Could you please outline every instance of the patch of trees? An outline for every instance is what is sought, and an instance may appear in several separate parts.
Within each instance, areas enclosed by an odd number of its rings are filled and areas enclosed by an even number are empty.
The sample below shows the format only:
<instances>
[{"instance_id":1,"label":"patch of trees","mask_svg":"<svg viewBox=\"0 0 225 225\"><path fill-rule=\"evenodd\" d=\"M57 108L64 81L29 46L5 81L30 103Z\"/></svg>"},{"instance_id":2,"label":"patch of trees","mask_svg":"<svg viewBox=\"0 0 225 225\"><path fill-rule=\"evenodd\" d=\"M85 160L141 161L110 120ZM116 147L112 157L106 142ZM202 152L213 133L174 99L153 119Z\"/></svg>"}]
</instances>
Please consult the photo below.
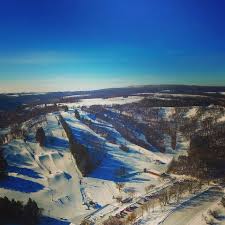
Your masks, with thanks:
<instances>
[{"instance_id":1,"label":"patch of trees","mask_svg":"<svg viewBox=\"0 0 225 225\"><path fill-rule=\"evenodd\" d=\"M81 119L80 115L78 110L76 109L74 112L75 118L79 120Z\"/></svg>"},{"instance_id":2,"label":"patch of trees","mask_svg":"<svg viewBox=\"0 0 225 225\"><path fill-rule=\"evenodd\" d=\"M41 127L39 127L36 132L36 136L34 137L36 137L36 141L41 145L39 146L44 146L45 140L46 139L44 129Z\"/></svg>"},{"instance_id":3,"label":"patch of trees","mask_svg":"<svg viewBox=\"0 0 225 225\"><path fill-rule=\"evenodd\" d=\"M95 166L93 161L89 156L88 152L84 145L78 143L73 134L71 129L62 116L60 114L59 119L66 133L69 140L70 150L76 162L79 169L84 176L91 172Z\"/></svg>"},{"instance_id":4,"label":"patch of trees","mask_svg":"<svg viewBox=\"0 0 225 225\"><path fill-rule=\"evenodd\" d=\"M70 111L69 110L68 106L66 105L65 104L64 111L66 112Z\"/></svg>"},{"instance_id":5,"label":"patch of trees","mask_svg":"<svg viewBox=\"0 0 225 225\"><path fill-rule=\"evenodd\" d=\"M39 221L41 214L41 210L37 205L37 203L33 200L29 198L28 202L25 204L19 201L15 201L13 198L11 201L6 197L2 198L0 198L0 218L1 224L16 223L16 224L27 225L35 225L39 223Z\"/></svg>"},{"instance_id":6,"label":"patch of trees","mask_svg":"<svg viewBox=\"0 0 225 225\"><path fill-rule=\"evenodd\" d=\"M7 161L5 160L3 152L3 148L0 147L0 179L4 179L7 175Z\"/></svg>"},{"instance_id":7,"label":"patch of trees","mask_svg":"<svg viewBox=\"0 0 225 225\"><path fill-rule=\"evenodd\" d=\"M132 118L128 116L122 114L118 112L118 113L105 109L104 106L99 106L95 105L88 108L82 108L86 111L93 114L98 118L104 121L111 123L114 127L124 138L133 143L147 149L150 149L150 145L142 140L142 139L138 138L139 135L142 131L145 135L147 140L148 139L152 139L153 134L157 139L157 140L161 138L162 137L157 130L153 129L151 129L145 124L143 124L139 123ZM93 128L93 125L91 125L92 130L93 129L97 132L101 133L106 136L107 140L114 142L113 137L109 134L111 133L106 133L106 130L102 132L100 127L97 129ZM159 141L155 141L155 144L160 143Z\"/></svg>"},{"instance_id":8,"label":"patch of trees","mask_svg":"<svg viewBox=\"0 0 225 225\"><path fill-rule=\"evenodd\" d=\"M193 134L190 141L190 147L188 152L188 156L179 156L178 160L173 160L170 164L168 171L173 173L180 174L185 174L194 176L203 179L215 179L224 177L225 169L225 128L223 124L223 126L208 124L203 130L199 130L198 133Z\"/></svg>"},{"instance_id":9,"label":"patch of trees","mask_svg":"<svg viewBox=\"0 0 225 225\"><path fill-rule=\"evenodd\" d=\"M126 224L119 219L115 217L110 217L108 220L103 223L103 225L123 225Z\"/></svg>"},{"instance_id":10,"label":"patch of trees","mask_svg":"<svg viewBox=\"0 0 225 225\"><path fill-rule=\"evenodd\" d=\"M120 147L121 150L125 152L128 152L129 150L129 148L125 145L121 144Z\"/></svg>"},{"instance_id":11,"label":"patch of trees","mask_svg":"<svg viewBox=\"0 0 225 225\"><path fill-rule=\"evenodd\" d=\"M60 110L64 110L65 108L65 106L61 106L56 104L41 106L36 106L34 103L33 105L29 105L29 107L25 108L24 107L19 109L20 110L17 109L13 111L4 111L0 112L0 128L5 128L11 125L16 124L20 124L32 118L41 116L42 115Z\"/></svg>"},{"instance_id":12,"label":"patch of trees","mask_svg":"<svg viewBox=\"0 0 225 225\"><path fill-rule=\"evenodd\" d=\"M217 98L211 97L191 96L168 96L160 96L160 99L156 98L146 98L142 100L138 103L136 104L143 105L146 107L181 107L200 106L207 106L211 105L211 104L224 106L224 99L222 100ZM166 99L161 99L164 97Z\"/></svg>"},{"instance_id":13,"label":"patch of trees","mask_svg":"<svg viewBox=\"0 0 225 225\"><path fill-rule=\"evenodd\" d=\"M222 204L224 208L225 206L225 196L223 196L221 200L221 204Z\"/></svg>"}]
</instances>

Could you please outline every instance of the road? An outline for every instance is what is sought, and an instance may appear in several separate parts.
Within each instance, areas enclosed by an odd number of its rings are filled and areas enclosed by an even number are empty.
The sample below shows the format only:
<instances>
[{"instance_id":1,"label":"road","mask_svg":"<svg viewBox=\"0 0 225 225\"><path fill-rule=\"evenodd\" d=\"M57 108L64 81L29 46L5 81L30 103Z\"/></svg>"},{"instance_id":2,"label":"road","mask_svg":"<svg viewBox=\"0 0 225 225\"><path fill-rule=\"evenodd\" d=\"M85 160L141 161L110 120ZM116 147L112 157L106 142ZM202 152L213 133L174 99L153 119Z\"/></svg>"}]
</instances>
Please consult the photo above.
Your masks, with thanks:
<instances>
[{"instance_id":1,"label":"road","mask_svg":"<svg viewBox=\"0 0 225 225\"><path fill-rule=\"evenodd\" d=\"M220 199L223 195L224 194L222 190L217 188L211 188L211 189L205 192L200 195L193 198L192 200L182 204L179 208L177 208L175 212L169 215L164 222L161 223L161 225L189 225L190 220L197 216L206 210L217 201L221 200Z\"/></svg>"},{"instance_id":2,"label":"road","mask_svg":"<svg viewBox=\"0 0 225 225\"><path fill-rule=\"evenodd\" d=\"M126 208L130 206L134 205L142 199L146 197L147 196L152 196L157 193L158 193L164 189L168 188L168 187L173 185L174 184L170 181L168 181L159 186L157 186L152 190L142 196L141 196L134 198L132 202L130 203L124 203L121 207L121 204L119 209L117 204L117 207L112 208L111 211L103 212L104 211L104 207L96 212L95 212L85 218L91 221L95 221L95 224L103 224L103 222L107 221L107 220L109 217L110 216L118 214ZM134 211L134 212L138 212L140 210L140 206L139 208ZM122 219L123 220L125 220L126 217ZM148 200L151 201L151 200L152 199ZM99 214L99 215L96 214L100 213ZM103 214L106 213L105 215ZM113 206L112 204L111 206ZM139 213L140 215L140 212ZM102 216L99 216L100 215Z\"/></svg>"}]
</instances>

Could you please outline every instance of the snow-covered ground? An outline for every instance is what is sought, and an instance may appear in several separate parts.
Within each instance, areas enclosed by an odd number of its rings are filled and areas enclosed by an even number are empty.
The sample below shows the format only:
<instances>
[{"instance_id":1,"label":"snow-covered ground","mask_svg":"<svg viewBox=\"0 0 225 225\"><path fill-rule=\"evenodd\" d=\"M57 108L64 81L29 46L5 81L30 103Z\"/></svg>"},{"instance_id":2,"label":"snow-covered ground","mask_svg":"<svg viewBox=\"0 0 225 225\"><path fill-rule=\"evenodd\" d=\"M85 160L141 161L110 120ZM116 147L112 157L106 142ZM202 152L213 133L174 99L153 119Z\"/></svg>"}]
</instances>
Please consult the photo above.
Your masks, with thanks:
<instances>
[{"instance_id":1,"label":"snow-covered ground","mask_svg":"<svg viewBox=\"0 0 225 225\"><path fill-rule=\"evenodd\" d=\"M63 97L63 99L71 98L76 97L86 97L91 95L89 94L78 94L76 95L71 95Z\"/></svg>"},{"instance_id":2,"label":"snow-covered ground","mask_svg":"<svg viewBox=\"0 0 225 225\"><path fill-rule=\"evenodd\" d=\"M157 176L143 172L144 168L151 169L157 172L163 172L166 168L166 164L171 160L171 156L156 152L152 152L129 142L120 135L113 127L113 126L102 121L93 121L109 130L116 140L116 144L112 144L95 132L82 122L74 118L73 110L68 112L62 112L62 115L71 127L76 138L89 149L94 146L93 142L102 143L101 148L105 153L101 163L93 172L86 177L83 178L70 152L68 140L62 127L58 122L58 114L51 113L46 115L46 120L39 120L39 124L35 124L44 128L47 138L46 146L41 148L35 140L35 128L29 129L29 137L26 143L22 140L18 139L14 139L4 146L4 152L8 165L9 177L4 181L0 181L0 188L1 196L5 196L26 202L30 196L38 203L39 207L44 209L43 213L46 218L41 220L43 225L49 221L49 224L68 224L71 222L78 224L86 216L94 211L111 204L107 209L117 204L116 197L122 196L122 198L128 197L131 193L135 196L139 196L145 193L145 187L151 184L157 185L161 184L161 180ZM117 173L121 167L125 167L127 172L125 176L119 177ZM124 144L128 147L129 151L125 152L120 149L120 144ZM117 182L121 182L125 184L122 191L118 190ZM88 210L87 204L91 201L95 203L95 207ZM88 117L84 112L80 111L81 115ZM25 127L30 123L25 123ZM37 123L36 119L33 123Z\"/></svg>"},{"instance_id":3,"label":"snow-covered ground","mask_svg":"<svg viewBox=\"0 0 225 225\"><path fill-rule=\"evenodd\" d=\"M129 96L125 98L123 97L105 98L98 98L82 99L78 102L71 103L67 103L68 107L79 107L83 106L100 105L107 105L122 104L126 104L140 101L141 100L145 98L141 96Z\"/></svg>"},{"instance_id":4,"label":"snow-covered ground","mask_svg":"<svg viewBox=\"0 0 225 225\"><path fill-rule=\"evenodd\" d=\"M55 218L55 221L60 218L67 219L70 221L77 215L82 213L86 210L82 204L82 199L79 182L81 175L69 150L69 144L64 131L60 124L59 126L55 114L47 114L47 123L38 124L44 128L48 139L46 147L40 147L34 140L34 134L30 133L29 139L26 144L23 140L12 140L9 144L4 146L4 154L9 165L8 169L9 173L9 177L4 181L0 181L0 188L1 196L8 196L11 200L12 198L26 202L30 196L33 199L38 203L39 207L44 209L43 214L46 216Z\"/></svg>"},{"instance_id":5,"label":"snow-covered ground","mask_svg":"<svg viewBox=\"0 0 225 225\"><path fill-rule=\"evenodd\" d=\"M85 218L90 218L94 221L102 221L125 206L117 201L120 196L123 200L131 196L134 200L146 195L146 188L152 185L156 190L168 183L155 174L165 173L168 164L175 155L184 154L188 147L189 143L178 131L176 150L171 150L171 141L169 137L165 137L165 142L166 149L165 153L158 152L150 148L146 149L127 140L120 134L110 122L103 121L90 114L81 110L81 106L123 104L137 102L145 98L141 96L130 96L126 98L121 97L104 99L83 99L79 102L66 104L71 109L67 112L61 112L62 116L71 129L76 140L86 148L93 161L99 161L98 166L89 174L85 177L83 177L69 149L69 141L63 128L58 121L59 117L59 113L51 113L46 115L46 120L43 119L30 121L32 124L38 121L36 129L39 125L43 127L47 137L47 141L45 147L40 147L35 140L35 126L29 130L29 137L26 143L23 140L15 139L4 145L4 152L8 165L9 177L4 181L0 181L0 192L1 196L5 196L26 202L30 197L36 201L39 207L43 209L44 218L42 218L42 225L50 224L59 225L79 224ZM213 192L209 192L210 194L207 202L204 195L189 202L167 217L163 224L168 225L175 225L174 221L183 220L185 225L188 217L196 217L206 209L212 202L216 201L221 197L221 193L211 198ZM140 224L147 224L156 225L162 220L158 220L167 214L164 212L155 211L144 218ZM172 120L175 112L175 107L162 107L160 110L160 116L166 120ZM199 107L193 107L185 112L185 118L191 118L195 117L198 111ZM75 118L73 109L78 107L81 118L91 121L92 127L83 121ZM110 138L113 138L113 142L106 136L96 133L98 129L110 134ZM136 137L146 143L148 142L142 133L136 133ZM168 208L167 213L178 206L174 204L173 208ZM122 144L127 147L125 151L121 149ZM29 122L25 122L24 129L28 126ZM144 172L145 169L154 173L148 173ZM219 117L218 121L223 120L224 117ZM123 184L122 188L119 188L119 184ZM90 206L90 202L95 203ZM204 198L202 202L200 198Z\"/></svg>"},{"instance_id":6,"label":"snow-covered ground","mask_svg":"<svg viewBox=\"0 0 225 225\"><path fill-rule=\"evenodd\" d=\"M182 204L177 208L176 208L168 214L168 216L159 224L166 225L181 225L179 224L186 225L196 225L205 224L205 221L203 221L203 213L213 205L220 200L223 195L223 191L213 188L212 188L207 191L206 191L199 195L187 201ZM152 223L146 223L150 225Z\"/></svg>"},{"instance_id":7,"label":"snow-covered ground","mask_svg":"<svg viewBox=\"0 0 225 225\"><path fill-rule=\"evenodd\" d=\"M141 147L131 143L123 138L114 128L107 123L97 120L95 121L86 114L80 111L81 116L88 118L100 126L110 130L111 134L116 138L116 144L112 144L85 125L80 121L74 118L73 111L62 114L66 121L70 125L77 140L78 140L88 148L95 145L93 142L97 140L94 139L98 137L98 143L102 143L101 148L105 149L106 153L100 165L87 177L83 179L82 183L84 183L83 187L92 201L97 202L101 206L115 202L115 197L121 195L128 196L130 191L133 190L137 196L143 194L145 191L145 187L151 184L158 185L161 181L155 176L143 172L145 168L160 172L164 172L166 168L166 164L171 160L171 156L163 154L158 152L154 153ZM121 182L125 183L124 192L119 193L115 183L117 182ZM122 167L126 168L126 175L119 177L116 172ZM128 148L128 152L123 151L119 148L121 144L125 144ZM84 137L93 137L91 138L86 138Z\"/></svg>"}]
</instances>

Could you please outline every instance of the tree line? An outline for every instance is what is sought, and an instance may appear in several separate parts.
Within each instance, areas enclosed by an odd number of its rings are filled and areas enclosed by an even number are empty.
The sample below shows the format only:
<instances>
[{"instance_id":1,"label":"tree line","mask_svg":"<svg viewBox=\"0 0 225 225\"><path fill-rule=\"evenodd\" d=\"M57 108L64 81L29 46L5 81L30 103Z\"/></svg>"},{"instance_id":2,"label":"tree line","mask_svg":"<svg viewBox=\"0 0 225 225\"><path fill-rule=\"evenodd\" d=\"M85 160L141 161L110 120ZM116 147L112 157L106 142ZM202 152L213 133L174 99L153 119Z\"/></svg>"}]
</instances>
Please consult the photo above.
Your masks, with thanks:
<instances>
[{"instance_id":1,"label":"tree line","mask_svg":"<svg viewBox=\"0 0 225 225\"><path fill-rule=\"evenodd\" d=\"M17 109L13 111L1 111L0 114L0 128L5 128L10 126L11 125L16 124L20 124L32 118L43 115L49 113L57 111L61 109L64 110L65 106L63 106L55 104L49 105L46 104L42 106L32 106L32 105L24 107L23 106L19 107L17 107Z\"/></svg>"},{"instance_id":2,"label":"tree line","mask_svg":"<svg viewBox=\"0 0 225 225\"><path fill-rule=\"evenodd\" d=\"M3 153L3 149L4 148L0 147L0 180L5 178L7 175L7 161L6 161Z\"/></svg>"},{"instance_id":3,"label":"tree line","mask_svg":"<svg viewBox=\"0 0 225 225\"><path fill-rule=\"evenodd\" d=\"M168 172L179 174L183 174L190 175L203 179L219 179L224 178L225 170L225 124L218 125L213 122L206 121L203 127L199 130L191 135L190 140L190 145L187 156L179 156L177 160L172 160L168 168Z\"/></svg>"},{"instance_id":4,"label":"tree line","mask_svg":"<svg viewBox=\"0 0 225 225\"><path fill-rule=\"evenodd\" d=\"M0 198L0 218L1 224L5 224L14 223L24 225L35 225L39 223L39 218L40 220L42 210L40 209L35 201L29 198L28 202L24 205L23 202L14 200L15 199L10 200L6 197L2 198L1 196Z\"/></svg>"},{"instance_id":5,"label":"tree line","mask_svg":"<svg viewBox=\"0 0 225 225\"><path fill-rule=\"evenodd\" d=\"M64 118L60 115L59 117L59 121L60 121L64 129L69 140L70 150L73 156L76 161L78 167L81 172L84 176L88 174L94 167L93 161L91 159L88 154L87 150L84 145L78 143L73 135L72 130L66 122Z\"/></svg>"}]
</instances>

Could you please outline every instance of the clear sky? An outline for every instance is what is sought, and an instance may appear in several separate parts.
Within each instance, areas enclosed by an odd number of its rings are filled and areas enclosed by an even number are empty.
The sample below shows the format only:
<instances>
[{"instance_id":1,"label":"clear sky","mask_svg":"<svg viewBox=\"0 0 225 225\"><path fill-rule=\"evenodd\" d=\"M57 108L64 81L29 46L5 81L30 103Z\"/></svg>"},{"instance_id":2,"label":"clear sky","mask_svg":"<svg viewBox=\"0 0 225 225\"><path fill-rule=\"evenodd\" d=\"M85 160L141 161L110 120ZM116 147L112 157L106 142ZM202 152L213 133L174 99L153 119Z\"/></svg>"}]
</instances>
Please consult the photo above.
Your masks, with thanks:
<instances>
[{"instance_id":1,"label":"clear sky","mask_svg":"<svg viewBox=\"0 0 225 225\"><path fill-rule=\"evenodd\" d=\"M130 85L170 83L179 84L225 85L225 0L0 0L0 92L25 91L45 91L97 89L107 87L117 87Z\"/></svg>"}]
</instances>

